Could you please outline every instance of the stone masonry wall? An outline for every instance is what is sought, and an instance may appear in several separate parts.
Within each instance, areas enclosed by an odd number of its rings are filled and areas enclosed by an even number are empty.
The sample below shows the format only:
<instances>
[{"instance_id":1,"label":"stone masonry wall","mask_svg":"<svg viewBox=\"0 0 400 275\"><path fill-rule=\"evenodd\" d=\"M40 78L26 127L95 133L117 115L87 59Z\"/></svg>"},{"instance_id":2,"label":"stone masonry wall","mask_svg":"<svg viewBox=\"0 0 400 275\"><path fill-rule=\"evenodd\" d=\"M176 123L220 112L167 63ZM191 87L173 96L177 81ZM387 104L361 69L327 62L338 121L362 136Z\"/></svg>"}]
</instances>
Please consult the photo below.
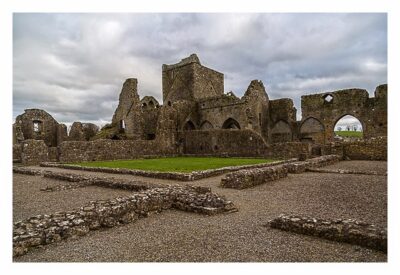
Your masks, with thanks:
<instances>
[{"instance_id":1,"label":"stone masonry wall","mask_svg":"<svg viewBox=\"0 0 400 275\"><path fill-rule=\"evenodd\" d=\"M25 254L31 249L38 246L53 243L74 236L81 236L86 234L90 231L102 228L108 228L123 224L131 223L142 217L146 217L149 213L156 212L171 208L175 208L180 210L210 215L225 212L238 211L232 203L224 198L210 192L210 189L187 186L183 187L179 186L167 186L163 188L153 188L132 194L131 196L119 197L109 200L92 201L78 210L63 212L58 212L53 214L39 215L20 221L14 223L13 234L13 255L17 256ZM120 183L114 184L111 182L112 187L119 188ZM104 180L100 182L104 185Z\"/></svg>"},{"instance_id":2,"label":"stone masonry wall","mask_svg":"<svg viewBox=\"0 0 400 275\"><path fill-rule=\"evenodd\" d=\"M387 160L387 137L378 137L367 139L354 141L329 143L323 147L323 154L335 154L341 156L342 159L359 160Z\"/></svg>"},{"instance_id":3,"label":"stone masonry wall","mask_svg":"<svg viewBox=\"0 0 400 275\"><path fill-rule=\"evenodd\" d=\"M268 223L270 227L283 230L322 238L335 241L349 243L375 249L380 251L387 252L387 230L368 223L349 219L345 220L338 219L336 220L331 220L317 219L309 217L284 215L280 215L279 217L272 220Z\"/></svg>"},{"instance_id":4,"label":"stone masonry wall","mask_svg":"<svg viewBox=\"0 0 400 275\"><path fill-rule=\"evenodd\" d=\"M48 161L48 148L43 140L39 140L29 139L30 140L25 140L22 142L21 163L25 165L33 165L38 164L42 162Z\"/></svg>"},{"instance_id":5,"label":"stone masonry wall","mask_svg":"<svg viewBox=\"0 0 400 275\"><path fill-rule=\"evenodd\" d=\"M287 142L283 143L277 143L271 144L269 148L268 149L267 156L271 157L288 159L289 158L297 158L301 155L304 154L302 155L310 156L311 152L311 144L307 143L297 142Z\"/></svg>"},{"instance_id":6,"label":"stone masonry wall","mask_svg":"<svg viewBox=\"0 0 400 275\"><path fill-rule=\"evenodd\" d=\"M128 159L132 159L148 155L160 156L165 155L172 155L175 153L175 149L168 146L160 146L158 140L151 140L145 141L141 140L137 141L133 140L97 140L93 141L67 141L62 143L60 147L60 162L75 162L88 161L107 160Z\"/></svg>"},{"instance_id":7,"label":"stone masonry wall","mask_svg":"<svg viewBox=\"0 0 400 275\"><path fill-rule=\"evenodd\" d=\"M335 155L327 155L319 157L318 157L306 160L307 161L301 161L288 163L284 164L285 168L287 168L289 173L302 173L312 168L317 168L333 164L339 162L340 158L339 156Z\"/></svg>"},{"instance_id":8,"label":"stone masonry wall","mask_svg":"<svg viewBox=\"0 0 400 275\"><path fill-rule=\"evenodd\" d=\"M21 161L22 145L23 144L13 144L13 160L21 162L19 161Z\"/></svg>"},{"instance_id":9,"label":"stone masonry wall","mask_svg":"<svg viewBox=\"0 0 400 275\"><path fill-rule=\"evenodd\" d=\"M379 137L377 138L372 138L368 140L362 140L349 143L344 143L344 154L346 158L354 160L387 160L387 137Z\"/></svg>"},{"instance_id":10,"label":"stone masonry wall","mask_svg":"<svg viewBox=\"0 0 400 275\"><path fill-rule=\"evenodd\" d=\"M281 178L287 177L288 170L282 165L278 165L270 167L263 168L259 168L247 169L234 172L228 174L223 178L221 180L220 185L221 187L238 189L242 189L251 187L280 179Z\"/></svg>"},{"instance_id":11,"label":"stone masonry wall","mask_svg":"<svg viewBox=\"0 0 400 275\"><path fill-rule=\"evenodd\" d=\"M217 156L221 155L230 156L260 156L264 155L267 149L267 145L259 134L251 130L210 130L206 131L185 131L180 134L184 141L184 154L208 155L212 154Z\"/></svg>"}]
</instances>

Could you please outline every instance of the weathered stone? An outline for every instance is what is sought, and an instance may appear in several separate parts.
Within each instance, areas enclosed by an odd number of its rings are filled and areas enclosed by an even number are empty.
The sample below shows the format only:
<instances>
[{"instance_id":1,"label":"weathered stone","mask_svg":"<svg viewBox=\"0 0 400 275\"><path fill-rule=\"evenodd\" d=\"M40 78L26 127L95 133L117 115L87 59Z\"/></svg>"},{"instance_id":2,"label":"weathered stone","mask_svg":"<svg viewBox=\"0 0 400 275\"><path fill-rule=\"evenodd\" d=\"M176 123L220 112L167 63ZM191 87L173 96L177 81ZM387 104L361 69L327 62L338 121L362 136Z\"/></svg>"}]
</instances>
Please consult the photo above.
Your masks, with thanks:
<instances>
[{"instance_id":1,"label":"weathered stone","mask_svg":"<svg viewBox=\"0 0 400 275\"><path fill-rule=\"evenodd\" d=\"M387 230L365 222L350 219L346 220L327 220L308 217L285 215L283 214L267 223L270 227L283 230L327 239L340 242L344 242L376 249L385 252L387 251Z\"/></svg>"}]
</instances>

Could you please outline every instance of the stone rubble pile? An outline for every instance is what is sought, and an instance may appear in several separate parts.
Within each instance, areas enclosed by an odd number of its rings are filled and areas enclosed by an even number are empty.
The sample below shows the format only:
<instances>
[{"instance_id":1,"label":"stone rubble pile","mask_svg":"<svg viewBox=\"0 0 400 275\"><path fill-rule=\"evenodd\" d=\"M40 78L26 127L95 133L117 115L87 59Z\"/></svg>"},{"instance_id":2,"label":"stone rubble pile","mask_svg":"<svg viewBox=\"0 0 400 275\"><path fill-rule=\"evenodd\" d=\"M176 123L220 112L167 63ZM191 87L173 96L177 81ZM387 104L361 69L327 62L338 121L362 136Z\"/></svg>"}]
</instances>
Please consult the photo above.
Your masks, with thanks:
<instances>
[{"instance_id":1,"label":"stone rubble pile","mask_svg":"<svg viewBox=\"0 0 400 275\"><path fill-rule=\"evenodd\" d=\"M309 169L317 168L333 164L339 162L340 160L339 156L335 155L325 155L319 157L313 158L303 161L293 162L284 164L284 165L288 170L289 173L302 173L308 170Z\"/></svg>"},{"instance_id":2,"label":"stone rubble pile","mask_svg":"<svg viewBox=\"0 0 400 275\"><path fill-rule=\"evenodd\" d=\"M231 201L226 200L224 197L211 193L209 188L202 188L187 186L182 187L176 186L167 186L163 188L154 188L139 192L126 197L119 197L114 199L93 201L75 211L61 212L45 215L39 215L20 221L14 223L13 234L13 255L18 256L27 253L30 249L55 242L75 236L82 236L93 230L112 227L133 222L152 213L156 213L169 208L175 208L180 210L211 215L223 212L233 212L237 210Z\"/></svg>"},{"instance_id":3,"label":"stone rubble pile","mask_svg":"<svg viewBox=\"0 0 400 275\"><path fill-rule=\"evenodd\" d=\"M382 251L386 253L387 251L387 230L376 226L375 225L351 219L337 219L333 220L319 219L308 217L281 214L280 216L268 222L268 226L281 230L318 237L330 240L358 245Z\"/></svg>"},{"instance_id":4,"label":"stone rubble pile","mask_svg":"<svg viewBox=\"0 0 400 275\"><path fill-rule=\"evenodd\" d=\"M277 180L281 178L287 177L288 172L287 168L283 165L274 166L262 168L247 169L229 173L223 178L221 179L220 186L226 188L242 189L251 187L273 181Z\"/></svg>"}]
</instances>

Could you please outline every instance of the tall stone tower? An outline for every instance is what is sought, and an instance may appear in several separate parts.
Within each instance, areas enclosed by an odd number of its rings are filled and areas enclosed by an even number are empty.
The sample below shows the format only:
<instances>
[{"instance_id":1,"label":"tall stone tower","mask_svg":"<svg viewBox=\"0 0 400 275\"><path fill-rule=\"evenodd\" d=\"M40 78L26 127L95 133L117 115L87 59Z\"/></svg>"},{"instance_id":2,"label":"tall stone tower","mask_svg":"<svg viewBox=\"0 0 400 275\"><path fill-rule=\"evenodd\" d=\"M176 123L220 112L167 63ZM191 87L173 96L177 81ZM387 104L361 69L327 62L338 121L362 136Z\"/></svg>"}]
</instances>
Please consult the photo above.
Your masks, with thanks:
<instances>
[{"instance_id":1,"label":"tall stone tower","mask_svg":"<svg viewBox=\"0 0 400 275\"><path fill-rule=\"evenodd\" d=\"M163 64L162 69L162 85L164 105L170 105L174 102L180 100L197 101L202 99L224 95L224 75L221 73L201 65L200 61L196 54L193 54L188 57L183 59L178 63L170 65Z\"/></svg>"}]
</instances>

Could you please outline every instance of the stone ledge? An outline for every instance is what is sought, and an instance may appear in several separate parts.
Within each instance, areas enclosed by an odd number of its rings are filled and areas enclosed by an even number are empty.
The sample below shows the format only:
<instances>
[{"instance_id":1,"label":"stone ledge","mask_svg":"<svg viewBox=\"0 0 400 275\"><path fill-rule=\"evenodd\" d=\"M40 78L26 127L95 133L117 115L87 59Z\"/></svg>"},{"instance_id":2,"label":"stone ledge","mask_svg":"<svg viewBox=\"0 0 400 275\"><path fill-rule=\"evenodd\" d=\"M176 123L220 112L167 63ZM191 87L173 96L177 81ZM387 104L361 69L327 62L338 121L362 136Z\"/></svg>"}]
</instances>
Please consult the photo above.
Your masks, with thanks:
<instances>
[{"instance_id":1,"label":"stone ledge","mask_svg":"<svg viewBox=\"0 0 400 275\"><path fill-rule=\"evenodd\" d=\"M277 180L281 178L287 177L288 170L282 165L275 165L277 166L270 167L247 169L234 172L228 174L223 178L221 179L220 186L226 188L243 189L251 187L273 181Z\"/></svg>"},{"instance_id":2,"label":"stone ledge","mask_svg":"<svg viewBox=\"0 0 400 275\"><path fill-rule=\"evenodd\" d=\"M335 155L326 155L314 158L313 158L303 161L284 164L285 168L287 168L289 173L302 173L307 171L307 169L317 168L333 164L339 162L340 160L339 156Z\"/></svg>"},{"instance_id":3,"label":"stone ledge","mask_svg":"<svg viewBox=\"0 0 400 275\"><path fill-rule=\"evenodd\" d=\"M382 173L384 172L370 171L359 171L355 170L337 169L324 169L312 168L308 168L305 170L309 172L326 173L347 174L353 174L368 175L372 175L387 176L387 172Z\"/></svg>"},{"instance_id":4,"label":"stone ledge","mask_svg":"<svg viewBox=\"0 0 400 275\"><path fill-rule=\"evenodd\" d=\"M273 228L296 233L318 237L339 242L344 242L371 248L385 252L387 252L387 230L376 226L375 225L351 219L344 220L340 219L334 220L319 219L308 217L281 214L279 217L269 221L267 225Z\"/></svg>"},{"instance_id":5,"label":"stone ledge","mask_svg":"<svg viewBox=\"0 0 400 275\"><path fill-rule=\"evenodd\" d=\"M214 176L220 175L226 173L245 169L256 168L268 167L297 161L297 159L290 159L288 160L278 161L274 162L258 164L251 165L231 166L216 169L212 169L200 171L195 171L190 173L168 172L161 172L140 170L119 168L88 167L85 167L76 165L44 162L39 165L45 167L55 167L59 168L77 170L97 172L119 174L126 174L154 178L175 180L184 181L192 181Z\"/></svg>"},{"instance_id":6,"label":"stone ledge","mask_svg":"<svg viewBox=\"0 0 400 275\"><path fill-rule=\"evenodd\" d=\"M74 236L81 236L86 235L89 231L104 228L108 228L133 222L152 213L172 208L187 211L209 215L212 215L224 212L234 212L238 210L232 203L223 197L200 188L188 186L183 187L175 186L168 186L163 188L154 188L133 194L133 195L125 197L119 197L109 200L104 200L92 201L77 210L44 215L39 215L20 221L14 223L13 230L13 256L19 256L27 253L30 249L55 242Z\"/></svg>"}]
</instances>

